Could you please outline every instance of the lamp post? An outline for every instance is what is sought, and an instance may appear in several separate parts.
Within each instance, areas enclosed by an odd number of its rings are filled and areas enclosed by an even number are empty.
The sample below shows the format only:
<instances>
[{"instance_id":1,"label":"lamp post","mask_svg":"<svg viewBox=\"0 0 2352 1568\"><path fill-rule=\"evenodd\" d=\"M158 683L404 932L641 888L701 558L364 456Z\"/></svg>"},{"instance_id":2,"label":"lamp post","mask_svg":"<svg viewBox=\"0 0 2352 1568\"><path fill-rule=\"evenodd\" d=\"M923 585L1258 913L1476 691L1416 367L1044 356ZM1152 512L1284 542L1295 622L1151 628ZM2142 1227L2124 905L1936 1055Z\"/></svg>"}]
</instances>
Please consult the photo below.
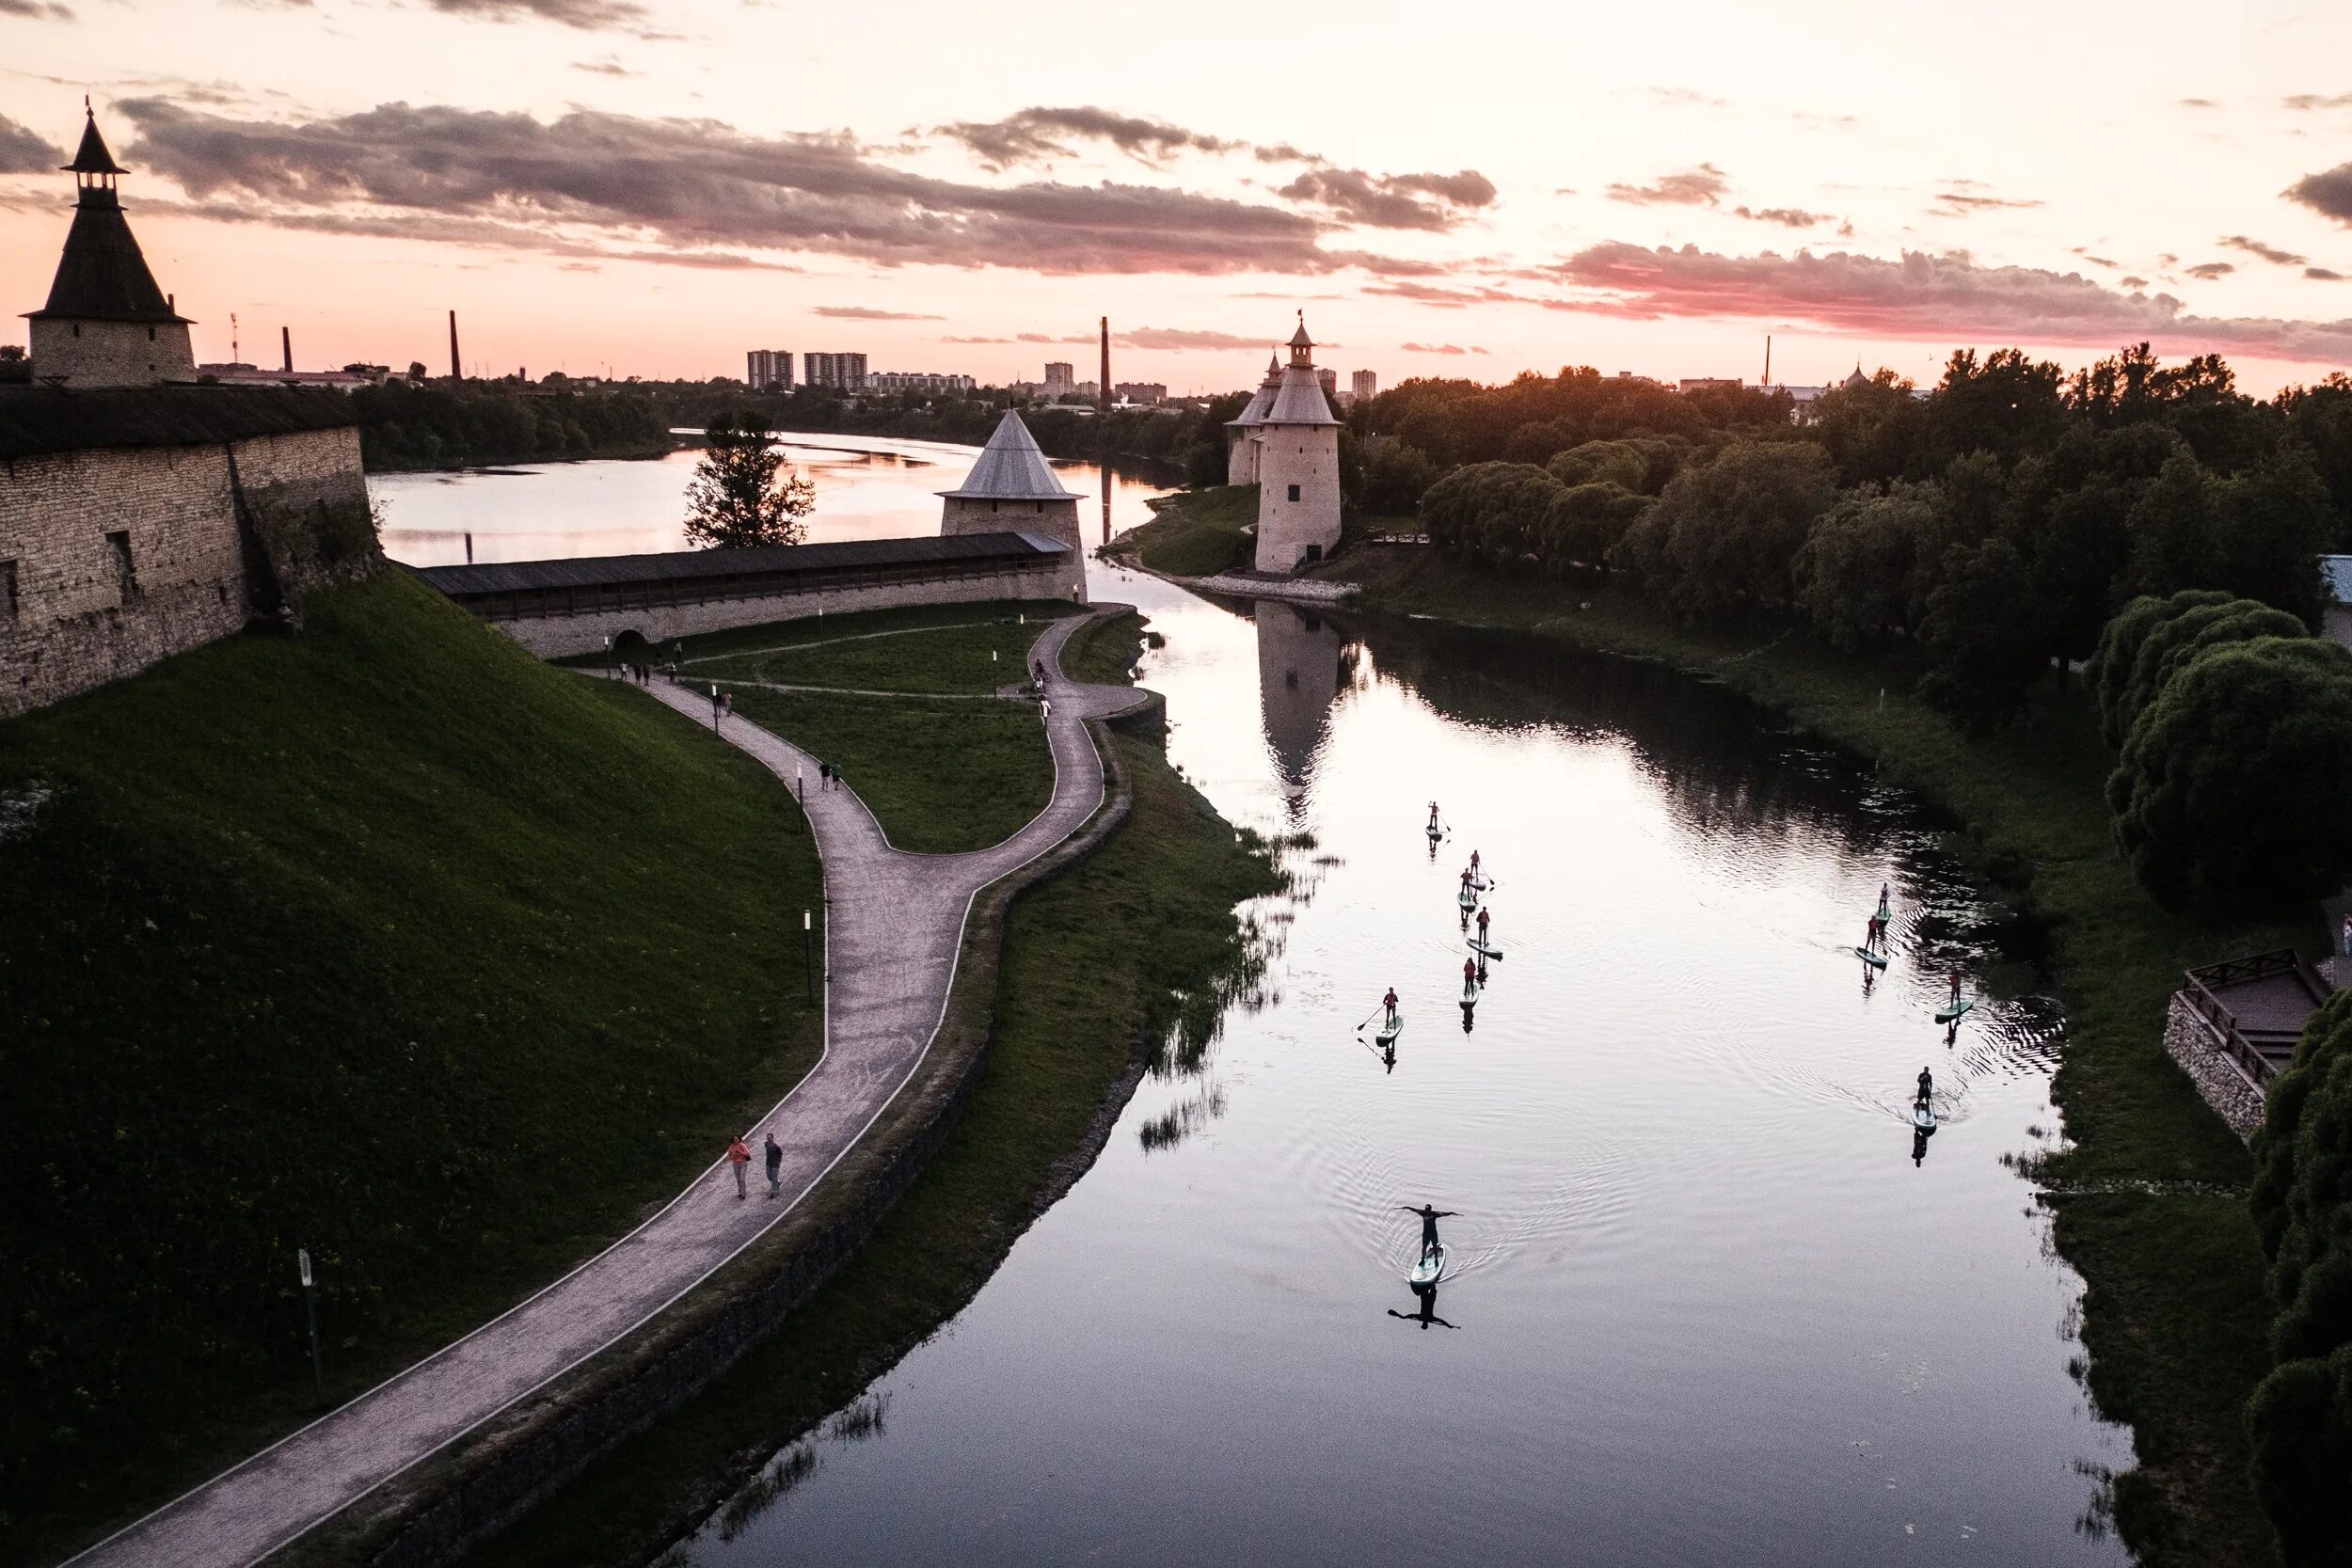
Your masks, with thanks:
<instances>
[{"instance_id":1,"label":"lamp post","mask_svg":"<svg viewBox=\"0 0 2352 1568\"><path fill-rule=\"evenodd\" d=\"M720 717L719 689L715 683L709 687L712 714L712 721L714 731L718 729Z\"/></svg>"},{"instance_id":2,"label":"lamp post","mask_svg":"<svg viewBox=\"0 0 2352 1568\"><path fill-rule=\"evenodd\" d=\"M298 1278L304 1291L314 1386L314 1403L322 1408L326 1402L322 1361L315 1307L314 1281L311 1259L307 1248L297 1248Z\"/></svg>"},{"instance_id":3,"label":"lamp post","mask_svg":"<svg viewBox=\"0 0 2352 1568\"><path fill-rule=\"evenodd\" d=\"M804 957L804 994L807 1001L814 1003L813 969L813 915L811 911L803 909Z\"/></svg>"},{"instance_id":4,"label":"lamp post","mask_svg":"<svg viewBox=\"0 0 2352 1568\"><path fill-rule=\"evenodd\" d=\"M612 636L607 635L603 638L604 660L604 673L607 678L611 677L612 671L612 657L613 649L614 640Z\"/></svg>"}]
</instances>

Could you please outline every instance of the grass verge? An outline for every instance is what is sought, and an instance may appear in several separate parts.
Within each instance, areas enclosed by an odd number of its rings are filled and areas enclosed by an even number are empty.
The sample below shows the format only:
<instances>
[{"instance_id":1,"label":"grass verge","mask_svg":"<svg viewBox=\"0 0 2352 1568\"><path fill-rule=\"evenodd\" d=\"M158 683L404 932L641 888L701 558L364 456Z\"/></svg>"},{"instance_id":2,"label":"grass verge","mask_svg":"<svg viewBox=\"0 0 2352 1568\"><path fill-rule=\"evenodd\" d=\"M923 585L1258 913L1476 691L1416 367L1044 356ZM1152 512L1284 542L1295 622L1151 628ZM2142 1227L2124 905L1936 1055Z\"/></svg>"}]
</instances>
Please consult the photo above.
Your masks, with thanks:
<instances>
[{"instance_id":1,"label":"grass verge","mask_svg":"<svg viewBox=\"0 0 2352 1568\"><path fill-rule=\"evenodd\" d=\"M732 1371L676 1413L598 1461L535 1513L473 1555L469 1568L532 1568L639 1562L764 1465L771 1484L753 1487L738 1506L747 1515L806 1465L780 1449L850 1400L972 1298L1069 1171L1067 1163L1122 1101L1135 1066L1131 1042L1173 1022L1176 994L1205 995L1246 957L1232 906L1276 888L1273 872L1145 742L1117 740L1135 792L1131 819L1096 855L1018 898L1009 920L985 1075L945 1145L862 1251Z\"/></svg>"},{"instance_id":2,"label":"grass verge","mask_svg":"<svg viewBox=\"0 0 2352 1568\"><path fill-rule=\"evenodd\" d=\"M1247 485L1182 492L1155 499L1153 519L1114 538L1104 551L1115 559L1136 562L1152 571L1182 577L1204 577L1249 565L1258 505L1258 486Z\"/></svg>"},{"instance_id":3,"label":"grass verge","mask_svg":"<svg viewBox=\"0 0 2352 1568\"><path fill-rule=\"evenodd\" d=\"M2264 1370L2265 1266L2244 1202L2201 1194L2136 1191L2141 1181L2240 1188L2251 1178L2249 1157L2163 1052L2168 1000L2186 965L2284 944L2320 949L2314 916L2274 925L2217 925L2165 914L2143 893L2113 848L2101 787L2111 763L2082 692L2045 690L2025 726L1976 742L1909 695L1914 675L1899 666L1835 653L1802 633L1677 626L1630 591L1582 589L1492 574L1414 548L1355 551L1318 574L1363 584L1365 608L1521 630L1666 662L1728 685L1880 764L1883 775L1939 803L1965 823L1988 874L2023 887L2051 930L2069 1037L2052 1089L2073 1145L2040 1172L2056 1190L2097 1188L2097 1194L2054 1197L2056 1244L2087 1283L2083 1327L2089 1386L2104 1415L2133 1426L2139 1466L2116 1483L2116 1515L2126 1543L2152 1566L2274 1563L2276 1544L2249 1487L2242 1406Z\"/></svg>"},{"instance_id":4,"label":"grass verge","mask_svg":"<svg viewBox=\"0 0 2352 1568\"><path fill-rule=\"evenodd\" d=\"M945 853L988 847L1009 836L1044 809L1053 792L1054 766L1038 709L1028 703L910 697L886 699L813 692L783 692L723 682L734 694L735 710L841 769L848 784L865 800L896 847L915 852Z\"/></svg>"},{"instance_id":5,"label":"grass verge","mask_svg":"<svg viewBox=\"0 0 2352 1568\"><path fill-rule=\"evenodd\" d=\"M880 634L850 634L854 640L699 659L685 672L691 677L760 681L785 685L918 693L984 695L1028 678L1031 647L1052 622L1031 614L1025 621L1008 619Z\"/></svg>"},{"instance_id":6,"label":"grass verge","mask_svg":"<svg viewBox=\"0 0 2352 1568\"><path fill-rule=\"evenodd\" d=\"M1143 646L1146 618L1136 611L1125 611L1098 620L1075 633L1064 649L1058 663L1065 675L1073 680L1099 685L1133 686L1135 663Z\"/></svg>"},{"instance_id":7,"label":"grass verge","mask_svg":"<svg viewBox=\"0 0 2352 1568\"><path fill-rule=\"evenodd\" d=\"M920 606L834 615L817 615L712 631L648 648L640 657L656 664L668 662L674 648L682 648L684 664L698 666L702 660L826 644L839 646L848 640L983 623L1011 625L1024 616L1031 623L1086 612L1086 607L1051 599L985 601ZM600 668L607 657L600 652L561 657L552 662L580 668Z\"/></svg>"},{"instance_id":8,"label":"grass verge","mask_svg":"<svg viewBox=\"0 0 2352 1568\"><path fill-rule=\"evenodd\" d=\"M0 729L0 799L19 802L0 843L0 1187L16 1196L0 1208L0 1560L46 1556L181 1489L308 1418L311 1398L295 1246L316 1258L329 1398L343 1399L502 1310L663 1202L816 1059L818 1017L800 997L798 911L818 902L818 863L795 802L761 767L638 692L548 668L405 574L396 572L310 600L304 636L234 638Z\"/></svg>"}]
</instances>

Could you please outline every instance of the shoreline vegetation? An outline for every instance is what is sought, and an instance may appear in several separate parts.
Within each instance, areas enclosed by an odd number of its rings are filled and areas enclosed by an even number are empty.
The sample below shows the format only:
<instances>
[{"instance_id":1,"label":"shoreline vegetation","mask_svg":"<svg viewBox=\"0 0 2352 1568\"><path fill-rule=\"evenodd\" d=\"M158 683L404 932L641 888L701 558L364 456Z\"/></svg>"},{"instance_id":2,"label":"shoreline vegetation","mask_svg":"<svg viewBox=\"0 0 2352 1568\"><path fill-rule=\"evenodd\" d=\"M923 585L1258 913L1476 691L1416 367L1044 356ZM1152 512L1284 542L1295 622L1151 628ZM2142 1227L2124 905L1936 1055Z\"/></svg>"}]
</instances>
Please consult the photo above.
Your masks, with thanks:
<instances>
[{"instance_id":1,"label":"shoreline vegetation","mask_svg":"<svg viewBox=\"0 0 2352 1568\"><path fill-rule=\"evenodd\" d=\"M2213 922L2160 911L2115 849L2101 792L2110 763L2089 694L2079 687L2040 690L2020 725L1979 738L1910 693L1916 672L1881 656L1841 653L1766 622L1717 622L1703 629L1673 622L1626 583L1588 589L1486 569L1422 547L1347 551L1314 575L1361 585L1361 609L1518 631L1661 662L1732 688L1879 765L1883 775L1951 812L1966 828L1978 864L1994 880L2019 887L2050 931L2069 1036L2051 1094L2064 1116L2069 1147L2021 1172L2042 1189L2058 1251L2085 1281L2081 1341L2090 1354L2085 1383L2102 1415L2132 1427L2138 1465L2112 1481L2115 1524L2140 1561L2153 1567L2276 1563L2276 1544L2249 1482L2245 1402L2269 1368L2265 1259L2246 1201L2252 1161L2163 1050L2167 1006L2184 967L2230 953L2289 945L2325 948L2315 916L2289 924Z\"/></svg>"},{"instance_id":2,"label":"shoreline vegetation","mask_svg":"<svg viewBox=\"0 0 2352 1568\"><path fill-rule=\"evenodd\" d=\"M296 1247L316 1259L327 1397L342 1402L495 1316L665 1203L818 1059L821 1011L803 999L800 911L821 904L815 844L788 792L744 754L614 685L548 667L400 571L309 599L303 634L238 636L0 728L0 1015L25 1025L0 1054L0 1181L26 1198L0 1213L0 1559L30 1560L80 1544L262 1447L313 1414Z\"/></svg>"},{"instance_id":3,"label":"shoreline vegetation","mask_svg":"<svg viewBox=\"0 0 2352 1568\"><path fill-rule=\"evenodd\" d=\"M983 1080L948 1139L862 1251L736 1368L678 1411L605 1456L518 1523L469 1556L469 1568L607 1568L645 1562L723 1504L719 1528L730 1535L823 1463L818 1439L854 1440L886 1424L887 1401L856 1397L977 1296L1029 1224L1089 1167L1143 1074L1195 1051L1256 967L1254 933L1235 909L1283 885L1267 846L1231 828L1170 767L1156 743L1120 736L1114 740L1135 793L1132 817L1094 855L1017 897L1009 921ZM1131 664L1141 621L1096 640L1103 663Z\"/></svg>"}]
</instances>

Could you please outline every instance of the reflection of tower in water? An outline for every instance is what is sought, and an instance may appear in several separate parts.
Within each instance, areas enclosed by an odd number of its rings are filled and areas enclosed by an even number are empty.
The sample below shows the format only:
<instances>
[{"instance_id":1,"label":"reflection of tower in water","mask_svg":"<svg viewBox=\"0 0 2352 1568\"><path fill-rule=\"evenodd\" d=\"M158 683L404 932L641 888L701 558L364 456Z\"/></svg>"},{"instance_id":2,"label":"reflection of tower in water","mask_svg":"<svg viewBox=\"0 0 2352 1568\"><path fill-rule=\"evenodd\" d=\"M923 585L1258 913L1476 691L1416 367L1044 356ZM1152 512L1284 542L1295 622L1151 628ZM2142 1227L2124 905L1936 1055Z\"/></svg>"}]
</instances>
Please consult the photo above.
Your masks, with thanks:
<instances>
[{"instance_id":1,"label":"reflection of tower in water","mask_svg":"<svg viewBox=\"0 0 2352 1568\"><path fill-rule=\"evenodd\" d=\"M1342 639L1338 629L1312 611L1279 601L1258 600L1254 611L1258 648L1263 727L1288 797L1295 804L1303 795L1315 753L1327 731L1329 710L1342 678Z\"/></svg>"}]
</instances>

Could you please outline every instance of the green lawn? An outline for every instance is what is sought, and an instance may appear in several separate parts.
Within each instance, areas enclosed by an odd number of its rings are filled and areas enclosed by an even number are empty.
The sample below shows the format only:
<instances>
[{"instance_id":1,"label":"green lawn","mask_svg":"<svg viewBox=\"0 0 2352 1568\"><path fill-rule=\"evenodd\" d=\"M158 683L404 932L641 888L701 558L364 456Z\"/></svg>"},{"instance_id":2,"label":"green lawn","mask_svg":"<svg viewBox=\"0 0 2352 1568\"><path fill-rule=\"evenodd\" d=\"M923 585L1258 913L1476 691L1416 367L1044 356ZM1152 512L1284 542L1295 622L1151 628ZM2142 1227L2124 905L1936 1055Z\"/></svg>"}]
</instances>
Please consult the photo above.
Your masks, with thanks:
<instances>
[{"instance_id":1,"label":"green lawn","mask_svg":"<svg viewBox=\"0 0 2352 1568\"><path fill-rule=\"evenodd\" d=\"M2162 1050L2167 1001L2188 965L2288 944L2326 951L2314 911L2281 911L2275 925L2217 925L2165 914L2143 894L2114 849L2100 789L2110 763L2083 692L2045 690L2026 725L1975 742L1909 695L1915 674L1900 666L1836 654L1799 632L1674 626L1630 591L1566 587L1447 563L1431 550L1392 547L1354 552L1319 574L1364 583L1366 607L1516 628L1658 658L1725 682L1880 764L1884 776L1943 804L1967 824L1987 874L2025 887L2054 937L2059 985L2069 1011L2067 1047L2052 1089L2074 1144L2045 1173L2060 1186L2184 1180L2240 1189L2251 1177L2249 1157ZM2270 1533L2249 1487L2242 1404L2263 1370L2264 1263L2243 1199L2134 1195L2059 1198L2057 1243L2088 1285L2083 1328L2092 1392L2106 1415L2133 1424L2140 1467L2117 1486L2119 1519L2127 1541L2150 1565L2259 1564L2276 1560Z\"/></svg>"},{"instance_id":2,"label":"green lawn","mask_svg":"<svg viewBox=\"0 0 2352 1568\"><path fill-rule=\"evenodd\" d=\"M985 694L1028 678L1030 648L1052 621L1030 614L1025 624L1014 619L881 634L846 634L854 640L696 660L685 672L693 678L768 682L782 685L945 694Z\"/></svg>"},{"instance_id":3,"label":"green lawn","mask_svg":"<svg viewBox=\"0 0 2352 1568\"><path fill-rule=\"evenodd\" d=\"M846 638L983 623L1011 625L1024 615L1029 623L1086 612L1086 607L1052 600L994 600L810 616L726 629L682 639L685 660L691 664L707 658L819 643L836 643ZM600 667L605 656L601 652L565 657L555 662L580 667ZM672 644L664 642L648 657L664 663L671 656Z\"/></svg>"},{"instance_id":4,"label":"green lawn","mask_svg":"<svg viewBox=\"0 0 2352 1568\"><path fill-rule=\"evenodd\" d=\"M1182 577L1205 577L1249 565L1258 505L1258 486L1248 484L1184 492L1156 500L1153 519L1116 537L1105 549L1114 557L1138 562L1152 571Z\"/></svg>"},{"instance_id":5,"label":"green lawn","mask_svg":"<svg viewBox=\"0 0 2352 1568\"><path fill-rule=\"evenodd\" d=\"M910 851L942 853L988 847L1009 836L1043 810L1051 797L1055 772L1041 721L1034 705L1016 701L868 697L774 690L719 683L734 693L734 710L841 768L848 784L866 801L894 846Z\"/></svg>"},{"instance_id":6,"label":"green lawn","mask_svg":"<svg viewBox=\"0 0 2352 1568\"><path fill-rule=\"evenodd\" d=\"M986 1075L946 1143L860 1254L723 1379L676 1413L600 1460L533 1513L469 1560L473 1568L579 1568L640 1561L666 1541L681 1513L720 1481L733 1482L855 1394L972 1298L1026 1225L1055 1164L1078 1144L1129 1062L1128 1043L1137 1024L1165 1029L1176 1017L1176 993L1211 1000L1246 957L1232 908L1276 886L1271 870L1148 745L1120 739L1136 794L1132 819L1094 856L1020 898L1011 914Z\"/></svg>"},{"instance_id":7,"label":"green lawn","mask_svg":"<svg viewBox=\"0 0 2352 1568\"><path fill-rule=\"evenodd\" d=\"M820 902L814 848L791 797L762 768L640 692L549 668L399 571L310 600L304 635L233 638L43 713L0 724L0 798L40 802L0 845L0 1560L54 1554L102 1522L156 1503L307 1418L310 1397L294 1248L316 1257L329 1395L342 1399L500 1311L611 1239L689 1180L752 1112L781 1096L815 1058L818 1018L802 1000L800 910Z\"/></svg>"},{"instance_id":8,"label":"green lawn","mask_svg":"<svg viewBox=\"0 0 2352 1568\"><path fill-rule=\"evenodd\" d=\"M1132 610L1103 618L1074 633L1058 661L1065 674L1073 680L1104 685L1127 686L1134 684L1133 666L1142 648L1146 618Z\"/></svg>"}]
</instances>

